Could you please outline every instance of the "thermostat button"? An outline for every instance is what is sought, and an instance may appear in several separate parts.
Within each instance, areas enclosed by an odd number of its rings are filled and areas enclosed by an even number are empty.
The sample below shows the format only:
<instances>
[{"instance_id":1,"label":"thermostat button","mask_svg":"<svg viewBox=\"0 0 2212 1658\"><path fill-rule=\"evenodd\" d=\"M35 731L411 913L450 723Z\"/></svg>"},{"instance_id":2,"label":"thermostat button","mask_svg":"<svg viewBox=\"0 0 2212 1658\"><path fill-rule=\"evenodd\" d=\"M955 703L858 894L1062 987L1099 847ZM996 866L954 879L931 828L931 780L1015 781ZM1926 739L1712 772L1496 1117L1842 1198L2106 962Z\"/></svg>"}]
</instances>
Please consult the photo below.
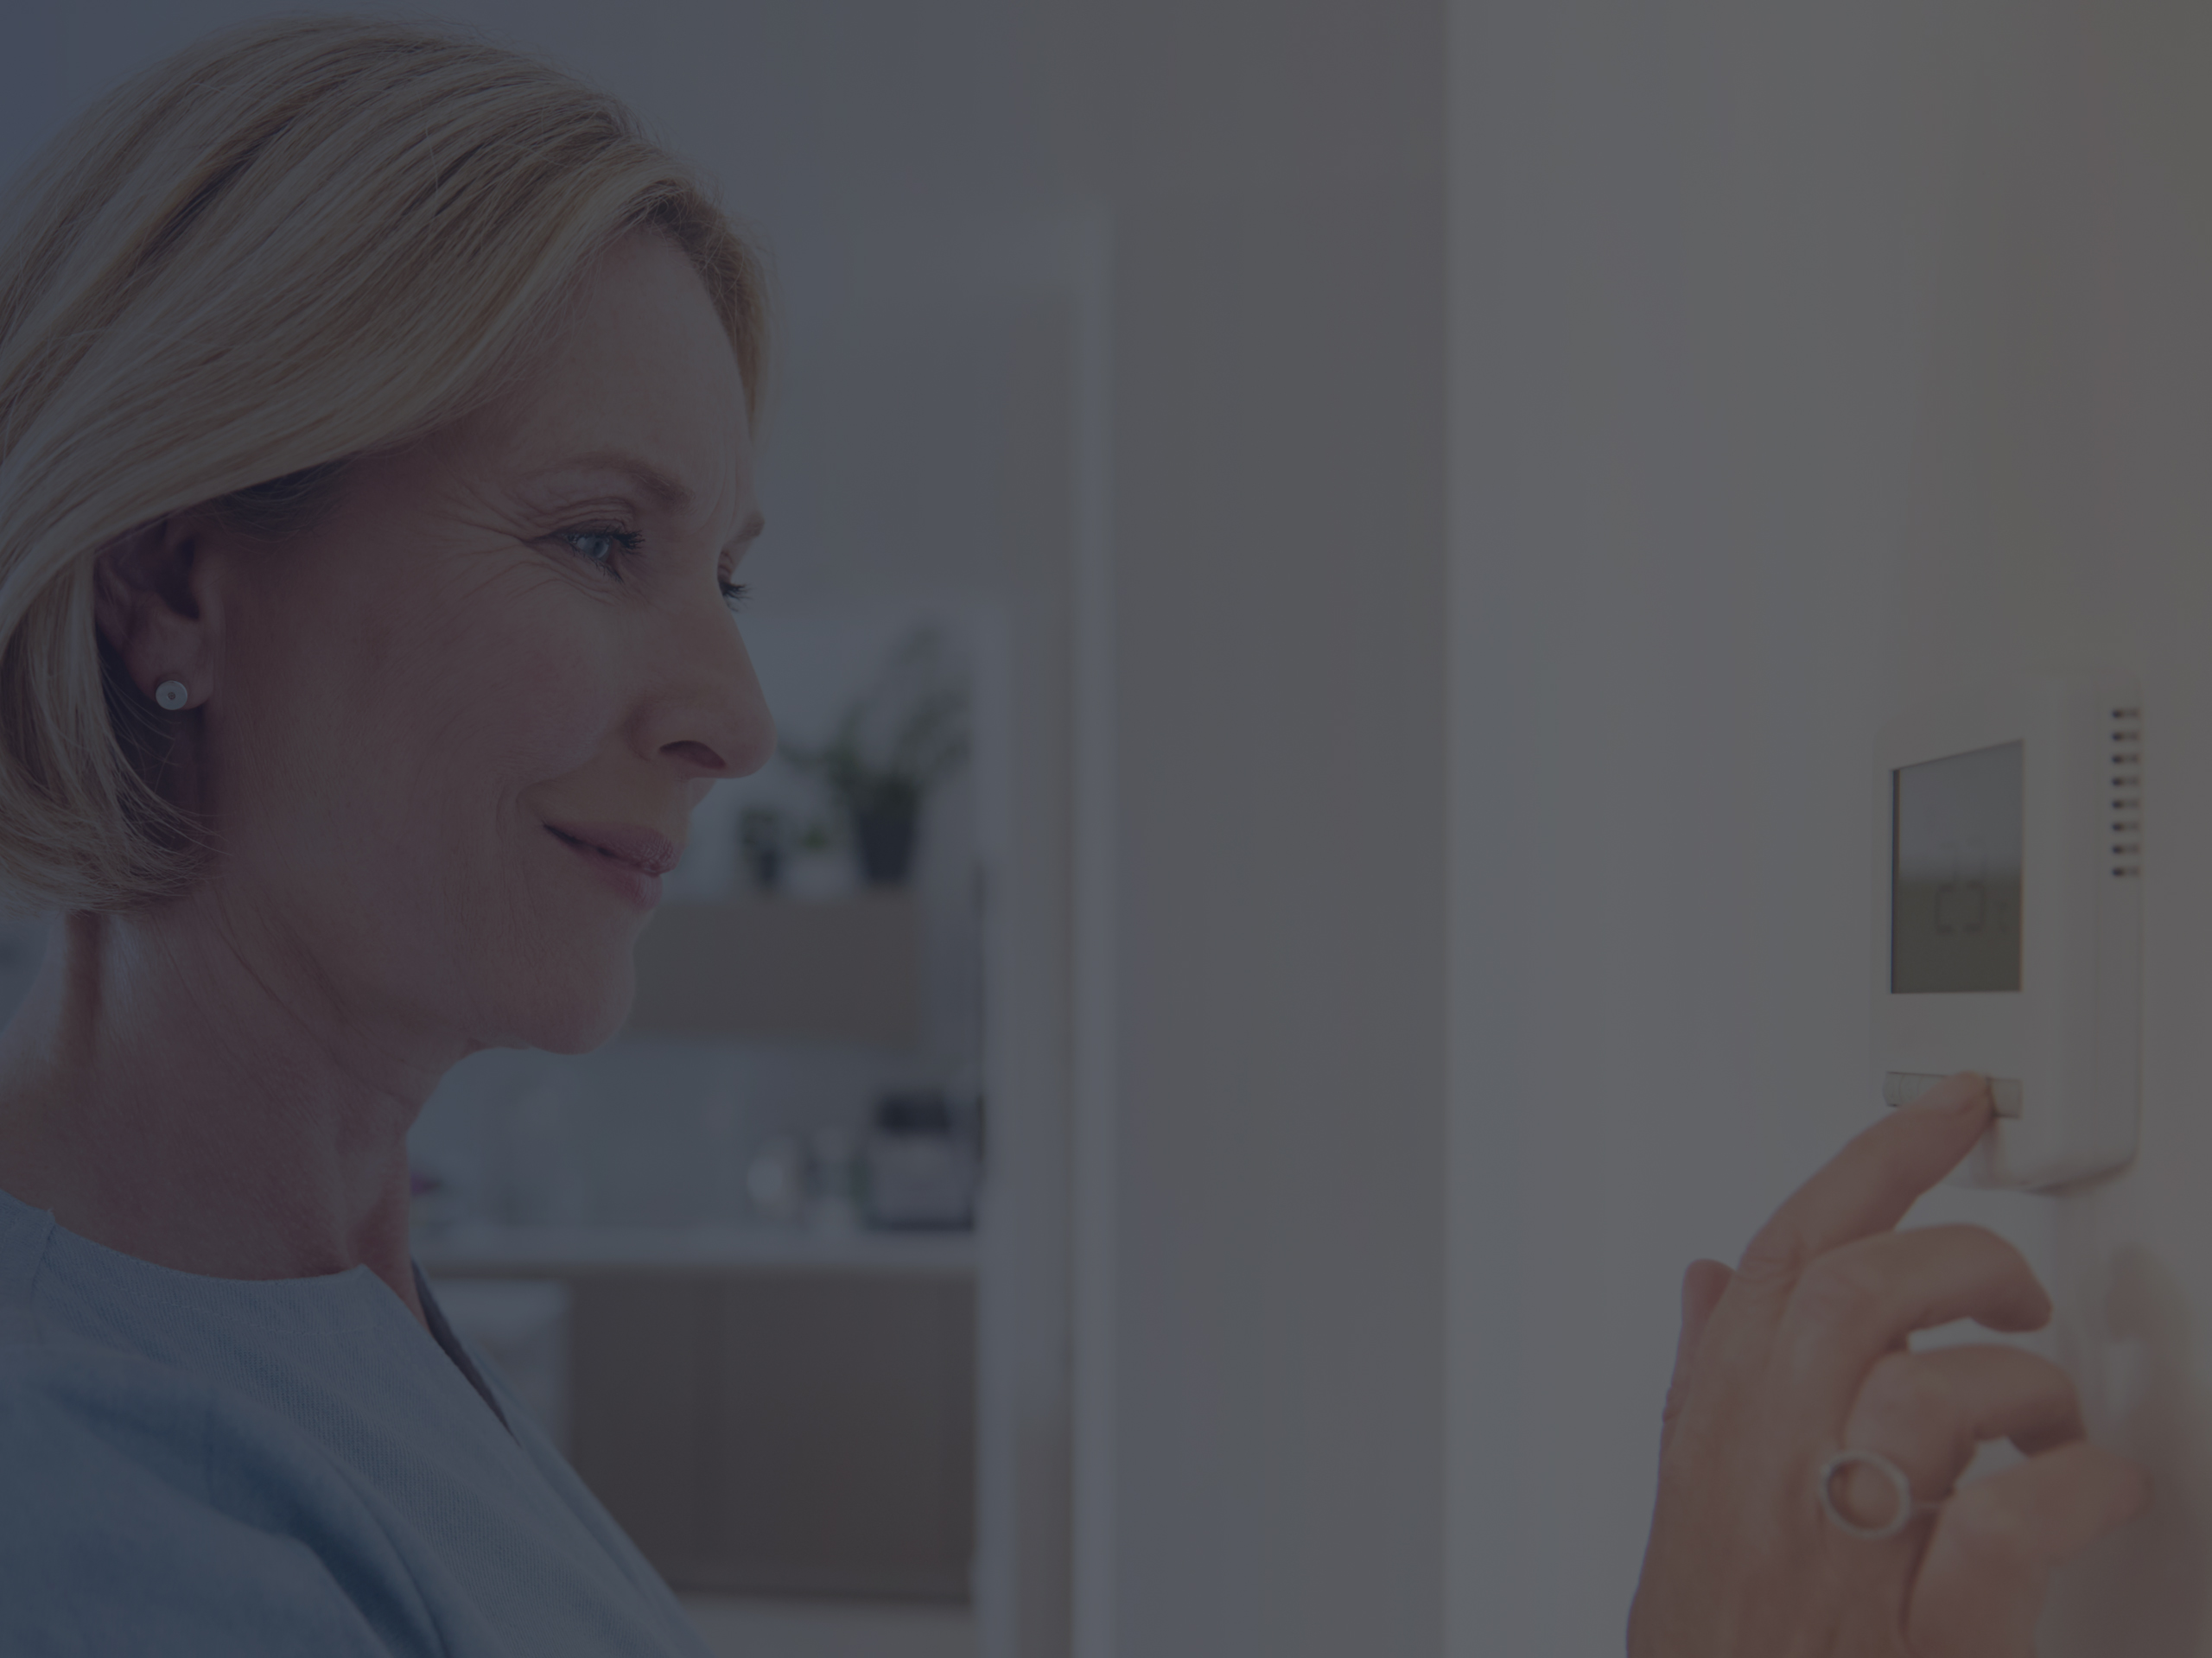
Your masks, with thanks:
<instances>
[{"instance_id":1,"label":"thermostat button","mask_svg":"<svg viewBox=\"0 0 2212 1658\"><path fill-rule=\"evenodd\" d=\"M1883 1092L1885 1102L1892 1108L1910 1104L1944 1078L1942 1075L1891 1071L1885 1075ZM2022 1115L2023 1088L2020 1079L1990 1077L1989 1083L1996 1115L2007 1118L2018 1118Z\"/></svg>"}]
</instances>

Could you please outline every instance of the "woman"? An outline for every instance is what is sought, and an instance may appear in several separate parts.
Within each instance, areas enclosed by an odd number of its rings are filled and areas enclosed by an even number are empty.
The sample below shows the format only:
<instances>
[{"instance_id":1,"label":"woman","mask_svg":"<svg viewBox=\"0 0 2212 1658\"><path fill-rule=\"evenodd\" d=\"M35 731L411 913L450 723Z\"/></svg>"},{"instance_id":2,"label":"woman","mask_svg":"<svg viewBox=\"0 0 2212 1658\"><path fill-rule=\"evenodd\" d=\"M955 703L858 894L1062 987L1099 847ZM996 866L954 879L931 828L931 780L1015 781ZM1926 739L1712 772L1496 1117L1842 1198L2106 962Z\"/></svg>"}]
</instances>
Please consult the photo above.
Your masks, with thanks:
<instances>
[{"instance_id":1,"label":"woman","mask_svg":"<svg viewBox=\"0 0 2212 1658\"><path fill-rule=\"evenodd\" d=\"M249 28L181 54L92 111L44 156L14 209L0 302L0 872L21 904L65 915L40 981L0 1047L0 1651L427 1653L698 1650L671 1597L486 1369L448 1329L406 1252L405 1131L444 1070L486 1045L585 1050L612 1034L628 1005L631 947L705 788L762 764L772 731L727 603L753 534L749 435L761 373L760 282L753 259L696 184L609 102L524 59L415 29L324 20ZM2046 1567L2140 1501L2136 1472L2083 1443L2071 1388L2054 1366L2005 1348L1911 1356L1909 1330L1963 1314L2031 1328L2048 1305L2017 1254L1973 1229L1888 1229L1981 1132L1986 1091L1966 1077L1859 1140L1778 1212L1738 1268L1693 1267L1651 1546L1630 1641L1641 1658L1815 1653L2021 1654ZM1947 1496L1974 1439L2005 1434L2033 1453L2019 1469Z\"/></svg>"},{"instance_id":2,"label":"woman","mask_svg":"<svg viewBox=\"0 0 2212 1658\"><path fill-rule=\"evenodd\" d=\"M263 28L190 50L90 112L48 157L14 228L0 299L4 708L0 857L18 894L66 915L45 974L0 1043L0 1299L12 1326L0 1397L0 1652L508 1653L700 1651L674 1599L503 1390L447 1332L407 1254L404 1132L443 1070L486 1045L583 1051L613 1033L630 999L630 952L703 791L765 761L772 729L728 606L753 534L748 428L762 333L756 266L698 187L610 104L511 55L401 29L321 23Z\"/></svg>"}]
</instances>

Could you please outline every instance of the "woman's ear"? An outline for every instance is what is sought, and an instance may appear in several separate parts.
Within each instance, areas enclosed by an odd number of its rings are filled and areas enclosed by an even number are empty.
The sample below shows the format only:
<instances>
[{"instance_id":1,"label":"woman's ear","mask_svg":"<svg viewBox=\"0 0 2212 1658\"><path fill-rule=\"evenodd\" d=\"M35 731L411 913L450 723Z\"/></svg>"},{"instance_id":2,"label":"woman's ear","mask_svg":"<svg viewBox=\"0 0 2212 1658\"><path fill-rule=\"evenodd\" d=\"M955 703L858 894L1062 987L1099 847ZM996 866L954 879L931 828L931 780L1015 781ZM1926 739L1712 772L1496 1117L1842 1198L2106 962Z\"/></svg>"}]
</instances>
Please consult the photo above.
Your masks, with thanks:
<instances>
[{"instance_id":1,"label":"woman's ear","mask_svg":"<svg viewBox=\"0 0 2212 1658\"><path fill-rule=\"evenodd\" d=\"M96 620L101 636L143 696L153 702L162 683L175 680L185 687L186 697L177 707L197 707L212 691L213 655L201 591L207 572L200 556L207 528L195 514L186 513L157 521L119 538L100 552L96 560Z\"/></svg>"}]
</instances>

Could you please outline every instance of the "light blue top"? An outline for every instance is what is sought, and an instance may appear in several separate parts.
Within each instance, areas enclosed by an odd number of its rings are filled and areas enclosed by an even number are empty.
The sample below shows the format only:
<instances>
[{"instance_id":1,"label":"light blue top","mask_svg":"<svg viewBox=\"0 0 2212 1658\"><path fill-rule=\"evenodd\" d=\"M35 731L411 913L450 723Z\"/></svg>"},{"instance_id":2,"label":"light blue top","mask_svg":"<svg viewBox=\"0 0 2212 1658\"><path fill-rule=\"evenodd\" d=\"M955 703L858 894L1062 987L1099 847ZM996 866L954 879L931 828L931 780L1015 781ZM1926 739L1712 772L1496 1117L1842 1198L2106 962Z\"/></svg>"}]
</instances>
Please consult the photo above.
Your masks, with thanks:
<instances>
[{"instance_id":1,"label":"light blue top","mask_svg":"<svg viewBox=\"0 0 2212 1658\"><path fill-rule=\"evenodd\" d=\"M55 1225L52 1217L0 1191L0 1651L13 1658L226 1658L450 1655L454 1657L664 1655L705 1658L707 1651L669 1590L537 1427L481 1354L461 1343L450 1355L368 1267L321 1278L251 1282L180 1274L104 1248ZM457 1361L465 1355L485 1377L496 1412Z\"/></svg>"}]
</instances>

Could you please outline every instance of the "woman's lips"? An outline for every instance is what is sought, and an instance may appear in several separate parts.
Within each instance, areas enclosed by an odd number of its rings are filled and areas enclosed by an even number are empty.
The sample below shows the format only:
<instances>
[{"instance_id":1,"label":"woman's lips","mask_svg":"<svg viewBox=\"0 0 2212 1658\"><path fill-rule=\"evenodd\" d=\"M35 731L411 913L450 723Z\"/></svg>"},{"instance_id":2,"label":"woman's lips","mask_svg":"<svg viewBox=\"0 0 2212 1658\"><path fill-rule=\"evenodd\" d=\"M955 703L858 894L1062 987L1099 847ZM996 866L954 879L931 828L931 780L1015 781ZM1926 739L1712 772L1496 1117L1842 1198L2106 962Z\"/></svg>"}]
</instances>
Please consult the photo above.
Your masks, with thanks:
<instances>
[{"instance_id":1,"label":"woman's lips","mask_svg":"<svg viewBox=\"0 0 2212 1658\"><path fill-rule=\"evenodd\" d=\"M632 825L587 823L547 823L548 831L575 852L601 880L642 908L652 909L660 898L660 876L674 867L681 852L675 843L656 831Z\"/></svg>"},{"instance_id":2,"label":"woman's lips","mask_svg":"<svg viewBox=\"0 0 2212 1658\"><path fill-rule=\"evenodd\" d=\"M615 823L547 823L546 827L560 837L588 846L652 876L663 875L676 866L682 849L664 835L644 827Z\"/></svg>"}]
</instances>

